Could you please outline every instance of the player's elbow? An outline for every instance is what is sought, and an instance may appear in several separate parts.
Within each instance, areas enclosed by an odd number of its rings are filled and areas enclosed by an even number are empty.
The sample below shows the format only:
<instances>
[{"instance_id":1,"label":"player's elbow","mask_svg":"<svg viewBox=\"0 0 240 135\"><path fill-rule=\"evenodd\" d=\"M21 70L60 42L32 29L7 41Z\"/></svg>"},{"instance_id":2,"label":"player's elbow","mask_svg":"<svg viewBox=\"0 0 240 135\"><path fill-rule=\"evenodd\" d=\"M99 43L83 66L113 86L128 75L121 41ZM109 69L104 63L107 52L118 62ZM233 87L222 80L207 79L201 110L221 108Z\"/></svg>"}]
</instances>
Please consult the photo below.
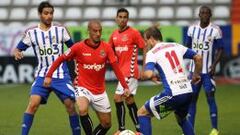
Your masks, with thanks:
<instances>
[{"instance_id":1,"label":"player's elbow","mask_svg":"<svg viewBox=\"0 0 240 135\"><path fill-rule=\"evenodd\" d=\"M149 70L148 70L144 72L143 77L145 79L150 79L153 75L153 71Z\"/></svg>"}]
</instances>

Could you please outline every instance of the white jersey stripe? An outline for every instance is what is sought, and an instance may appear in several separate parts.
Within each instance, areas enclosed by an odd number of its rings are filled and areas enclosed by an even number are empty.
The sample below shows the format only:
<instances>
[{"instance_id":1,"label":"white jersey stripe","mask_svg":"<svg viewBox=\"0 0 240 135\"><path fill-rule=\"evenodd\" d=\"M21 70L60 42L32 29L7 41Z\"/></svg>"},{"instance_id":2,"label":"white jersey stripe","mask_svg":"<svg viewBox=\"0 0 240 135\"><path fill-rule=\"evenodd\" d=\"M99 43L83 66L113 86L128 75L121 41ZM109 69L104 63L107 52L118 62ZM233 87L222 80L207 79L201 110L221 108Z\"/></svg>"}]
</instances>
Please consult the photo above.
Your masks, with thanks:
<instances>
[{"instance_id":1,"label":"white jersey stripe","mask_svg":"<svg viewBox=\"0 0 240 135\"><path fill-rule=\"evenodd\" d=\"M32 46L38 61L38 66L34 76L37 76L44 77L53 61L57 59L64 51L64 43L68 41L71 38L64 26L58 25L52 25L49 29L45 31L41 30L39 24L38 27L34 27L27 30L22 40L23 43L28 46ZM66 65L67 64L61 64L57 71L53 73L53 78L64 78L64 74L68 71Z\"/></svg>"},{"instance_id":2,"label":"white jersey stripe","mask_svg":"<svg viewBox=\"0 0 240 135\"><path fill-rule=\"evenodd\" d=\"M192 46L191 48L199 54L202 55L203 59L202 73L208 73L209 71L209 69L213 63L215 53L214 52L215 46L214 42L222 38L221 31L218 26L214 25L215 24L210 23L207 27L203 28L200 27L200 22L196 23L195 23L189 27L188 32L187 31L188 36L192 38ZM194 65L191 65L190 70L192 72L194 72L194 68L195 66L193 61L190 63ZM217 46L219 46L218 44Z\"/></svg>"}]
</instances>

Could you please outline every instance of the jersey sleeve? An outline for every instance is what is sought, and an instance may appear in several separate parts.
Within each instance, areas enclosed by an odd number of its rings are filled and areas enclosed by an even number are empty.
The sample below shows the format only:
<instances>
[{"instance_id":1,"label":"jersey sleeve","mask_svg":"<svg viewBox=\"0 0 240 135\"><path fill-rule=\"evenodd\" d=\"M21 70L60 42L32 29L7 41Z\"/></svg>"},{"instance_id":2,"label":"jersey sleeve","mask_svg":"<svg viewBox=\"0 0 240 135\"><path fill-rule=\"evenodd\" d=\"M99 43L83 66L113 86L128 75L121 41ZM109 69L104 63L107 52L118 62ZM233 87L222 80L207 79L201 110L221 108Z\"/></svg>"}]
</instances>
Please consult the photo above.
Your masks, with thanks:
<instances>
[{"instance_id":1,"label":"jersey sleeve","mask_svg":"<svg viewBox=\"0 0 240 135\"><path fill-rule=\"evenodd\" d=\"M22 51L24 51L29 47L32 45L29 31L27 32L25 32L23 37L22 38L22 39L18 44L16 48Z\"/></svg>"},{"instance_id":2,"label":"jersey sleeve","mask_svg":"<svg viewBox=\"0 0 240 135\"><path fill-rule=\"evenodd\" d=\"M113 63L117 61L117 59L112 48L111 48L109 44L106 44L106 49L107 47L106 51L107 49L107 54L109 62L109 63Z\"/></svg>"},{"instance_id":3,"label":"jersey sleeve","mask_svg":"<svg viewBox=\"0 0 240 135\"><path fill-rule=\"evenodd\" d=\"M76 55L76 54L79 50L79 45L78 44L74 44L72 47L65 51L63 55L64 59L68 60L72 60Z\"/></svg>"},{"instance_id":4,"label":"jersey sleeve","mask_svg":"<svg viewBox=\"0 0 240 135\"><path fill-rule=\"evenodd\" d=\"M74 44L69 32L66 28L67 27L63 27L63 34L64 42L67 46L69 48Z\"/></svg>"},{"instance_id":5,"label":"jersey sleeve","mask_svg":"<svg viewBox=\"0 0 240 135\"><path fill-rule=\"evenodd\" d=\"M109 42L108 42L111 47L113 47L114 43L113 45L113 33L112 33L109 39Z\"/></svg>"},{"instance_id":6,"label":"jersey sleeve","mask_svg":"<svg viewBox=\"0 0 240 135\"><path fill-rule=\"evenodd\" d=\"M145 70L154 70L155 64L156 64L156 60L153 53L150 51L146 54L146 61Z\"/></svg>"},{"instance_id":7,"label":"jersey sleeve","mask_svg":"<svg viewBox=\"0 0 240 135\"><path fill-rule=\"evenodd\" d=\"M197 53L191 49L184 46L180 44L177 44L177 45L179 49L179 51L180 49L183 56L183 58L192 59L193 59L193 58Z\"/></svg>"},{"instance_id":8,"label":"jersey sleeve","mask_svg":"<svg viewBox=\"0 0 240 135\"><path fill-rule=\"evenodd\" d=\"M136 30L135 35L135 42L138 46L140 48L144 48L145 44L145 43L142 37L140 32Z\"/></svg>"}]
</instances>

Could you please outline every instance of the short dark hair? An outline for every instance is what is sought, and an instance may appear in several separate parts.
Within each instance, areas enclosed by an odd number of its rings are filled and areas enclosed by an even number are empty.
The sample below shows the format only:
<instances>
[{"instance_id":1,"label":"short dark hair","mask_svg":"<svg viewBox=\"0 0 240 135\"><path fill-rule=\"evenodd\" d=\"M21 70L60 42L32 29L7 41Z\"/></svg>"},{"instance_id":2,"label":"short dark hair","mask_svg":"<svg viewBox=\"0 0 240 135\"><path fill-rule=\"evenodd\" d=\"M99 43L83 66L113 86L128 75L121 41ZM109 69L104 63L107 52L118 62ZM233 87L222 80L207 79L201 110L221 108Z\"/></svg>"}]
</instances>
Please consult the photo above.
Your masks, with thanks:
<instances>
[{"instance_id":1,"label":"short dark hair","mask_svg":"<svg viewBox=\"0 0 240 135\"><path fill-rule=\"evenodd\" d=\"M203 10L204 8L208 10L210 14L211 15L212 15L212 11L210 7L206 5L202 5L199 9L199 14L202 8Z\"/></svg>"},{"instance_id":2,"label":"short dark hair","mask_svg":"<svg viewBox=\"0 0 240 135\"><path fill-rule=\"evenodd\" d=\"M39 4L38 9L38 13L42 13L44 7L45 8L52 8L54 12L54 6L47 1L43 1Z\"/></svg>"},{"instance_id":3,"label":"short dark hair","mask_svg":"<svg viewBox=\"0 0 240 135\"><path fill-rule=\"evenodd\" d=\"M125 8L119 8L117 11L117 17L119 13L123 12L127 13L128 18L129 16L129 11Z\"/></svg>"},{"instance_id":4,"label":"short dark hair","mask_svg":"<svg viewBox=\"0 0 240 135\"><path fill-rule=\"evenodd\" d=\"M150 39L148 38L152 37L156 40L164 41L162 40L162 36L161 32L157 26L153 26L151 27L150 27L144 31L144 37L145 35L146 39Z\"/></svg>"}]
</instances>

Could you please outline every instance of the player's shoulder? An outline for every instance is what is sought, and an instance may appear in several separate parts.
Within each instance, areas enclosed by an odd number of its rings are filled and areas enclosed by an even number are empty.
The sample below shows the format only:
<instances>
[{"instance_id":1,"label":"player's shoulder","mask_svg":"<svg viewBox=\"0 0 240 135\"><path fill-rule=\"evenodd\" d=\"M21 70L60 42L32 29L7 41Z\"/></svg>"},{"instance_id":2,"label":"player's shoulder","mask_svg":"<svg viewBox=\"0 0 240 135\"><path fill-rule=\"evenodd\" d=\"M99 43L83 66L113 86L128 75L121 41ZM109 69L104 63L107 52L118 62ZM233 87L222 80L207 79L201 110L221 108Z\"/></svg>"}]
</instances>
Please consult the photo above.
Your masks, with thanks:
<instances>
[{"instance_id":1,"label":"player's shoulder","mask_svg":"<svg viewBox=\"0 0 240 135\"><path fill-rule=\"evenodd\" d=\"M67 29L66 26L60 23L53 23L52 26L60 28L64 28Z\"/></svg>"},{"instance_id":2,"label":"player's shoulder","mask_svg":"<svg viewBox=\"0 0 240 135\"><path fill-rule=\"evenodd\" d=\"M140 33L139 30L133 27L130 27L129 25L129 30L133 32L134 33Z\"/></svg>"},{"instance_id":3,"label":"player's shoulder","mask_svg":"<svg viewBox=\"0 0 240 135\"><path fill-rule=\"evenodd\" d=\"M34 26L27 27L25 31L26 34L28 32L34 30L38 28L38 25L32 25Z\"/></svg>"}]
</instances>

